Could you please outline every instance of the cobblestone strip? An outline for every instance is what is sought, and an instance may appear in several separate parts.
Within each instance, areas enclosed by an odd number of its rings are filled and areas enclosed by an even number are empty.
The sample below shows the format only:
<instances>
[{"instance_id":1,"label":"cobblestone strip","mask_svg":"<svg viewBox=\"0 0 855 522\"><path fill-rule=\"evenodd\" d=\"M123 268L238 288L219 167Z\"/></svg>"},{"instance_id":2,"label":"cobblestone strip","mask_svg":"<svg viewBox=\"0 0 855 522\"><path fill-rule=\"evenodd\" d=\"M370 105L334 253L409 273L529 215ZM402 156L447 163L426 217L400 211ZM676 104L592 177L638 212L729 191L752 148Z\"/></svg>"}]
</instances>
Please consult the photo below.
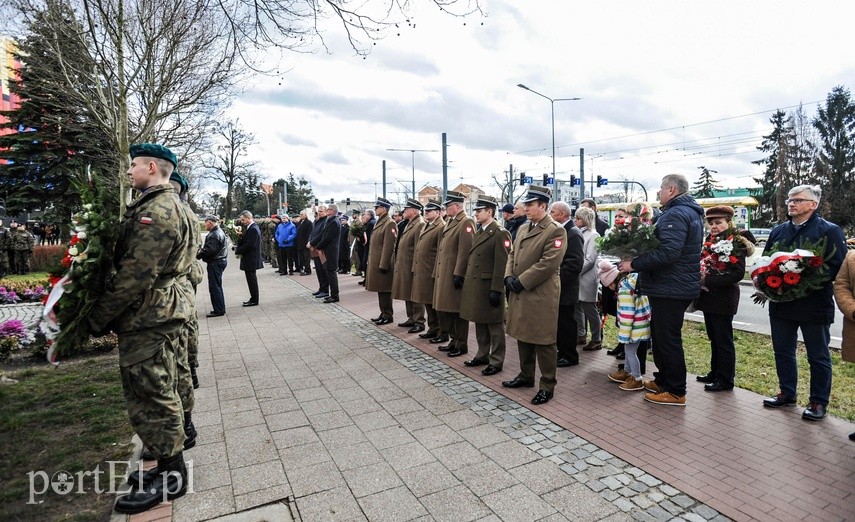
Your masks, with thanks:
<instances>
[{"instance_id":1,"label":"cobblestone strip","mask_svg":"<svg viewBox=\"0 0 855 522\"><path fill-rule=\"evenodd\" d=\"M12 319L18 319L24 322L25 326L29 328L34 326L39 322L44 305L40 303L18 303L20 304L0 305L0 322Z\"/></svg>"},{"instance_id":2,"label":"cobblestone strip","mask_svg":"<svg viewBox=\"0 0 855 522\"><path fill-rule=\"evenodd\" d=\"M628 463L534 412L477 382L388 333L373 326L341 306L326 308L340 323L436 387L545 459L555 463L563 471L639 521L687 521L692 522L711 521L718 522L730 520L719 512L661 481L643 470Z\"/></svg>"}]
</instances>

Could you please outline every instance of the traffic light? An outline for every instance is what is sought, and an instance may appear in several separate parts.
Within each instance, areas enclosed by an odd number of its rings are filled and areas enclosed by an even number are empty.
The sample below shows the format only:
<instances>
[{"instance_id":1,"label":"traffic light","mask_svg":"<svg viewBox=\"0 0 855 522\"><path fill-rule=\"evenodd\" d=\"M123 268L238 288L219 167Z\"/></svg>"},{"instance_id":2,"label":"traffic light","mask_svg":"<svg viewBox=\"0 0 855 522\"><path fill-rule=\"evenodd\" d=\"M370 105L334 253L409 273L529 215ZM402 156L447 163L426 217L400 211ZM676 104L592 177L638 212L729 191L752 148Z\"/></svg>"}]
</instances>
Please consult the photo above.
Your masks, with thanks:
<instances>
[{"instance_id":1,"label":"traffic light","mask_svg":"<svg viewBox=\"0 0 855 522\"><path fill-rule=\"evenodd\" d=\"M347 199L346 197L346 206L348 206L349 207L351 203L351 200L349 196Z\"/></svg>"},{"instance_id":2,"label":"traffic light","mask_svg":"<svg viewBox=\"0 0 855 522\"><path fill-rule=\"evenodd\" d=\"M597 187L601 187L602 185L602 177L603 176L599 175L597 177Z\"/></svg>"},{"instance_id":3,"label":"traffic light","mask_svg":"<svg viewBox=\"0 0 855 522\"><path fill-rule=\"evenodd\" d=\"M570 178L570 186L572 187L576 185L576 179L577 179L575 175L571 175Z\"/></svg>"},{"instance_id":4,"label":"traffic light","mask_svg":"<svg viewBox=\"0 0 855 522\"><path fill-rule=\"evenodd\" d=\"M314 204L316 207L319 203L319 202L318 198L315 198L314 200Z\"/></svg>"},{"instance_id":5,"label":"traffic light","mask_svg":"<svg viewBox=\"0 0 855 522\"><path fill-rule=\"evenodd\" d=\"M335 202L333 198L330 199L330 204L335 204Z\"/></svg>"},{"instance_id":6,"label":"traffic light","mask_svg":"<svg viewBox=\"0 0 855 522\"><path fill-rule=\"evenodd\" d=\"M548 174L544 174L543 177L543 185L546 186L548 182L549 175Z\"/></svg>"},{"instance_id":7,"label":"traffic light","mask_svg":"<svg viewBox=\"0 0 855 522\"><path fill-rule=\"evenodd\" d=\"M525 174L524 172L520 172L519 179L519 185L521 186L525 184Z\"/></svg>"}]
</instances>

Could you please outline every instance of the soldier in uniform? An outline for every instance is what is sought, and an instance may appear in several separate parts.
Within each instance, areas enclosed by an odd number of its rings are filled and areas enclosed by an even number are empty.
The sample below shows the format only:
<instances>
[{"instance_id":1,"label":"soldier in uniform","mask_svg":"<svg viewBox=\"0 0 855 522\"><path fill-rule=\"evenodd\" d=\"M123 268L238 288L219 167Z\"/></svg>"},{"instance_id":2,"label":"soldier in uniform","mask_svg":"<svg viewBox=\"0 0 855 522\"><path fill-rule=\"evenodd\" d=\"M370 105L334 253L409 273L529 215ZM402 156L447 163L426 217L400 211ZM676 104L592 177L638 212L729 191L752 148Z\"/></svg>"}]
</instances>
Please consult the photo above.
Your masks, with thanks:
<instances>
[{"instance_id":1,"label":"soldier in uniform","mask_svg":"<svg viewBox=\"0 0 855 522\"><path fill-rule=\"evenodd\" d=\"M380 311L380 316L371 319L376 325L383 325L393 323L392 285L394 268L393 261L394 248L397 237L397 228L395 222L390 219L389 212L392 205L387 199L381 197L376 200L374 212L377 217L369 242L365 287L367 291L377 292Z\"/></svg>"},{"instance_id":2,"label":"soldier in uniform","mask_svg":"<svg viewBox=\"0 0 855 522\"><path fill-rule=\"evenodd\" d=\"M9 239L10 232L3 226L3 221L0 219L0 278L5 277L9 272L9 260L6 254L6 244Z\"/></svg>"},{"instance_id":3,"label":"soldier in uniform","mask_svg":"<svg viewBox=\"0 0 855 522\"><path fill-rule=\"evenodd\" d=\"M566 231L548 215L547 210L552 191L544 187L530 186L524 202L529 224L519 229L507 262L505 274L505 284L509 292L509 314L507 326L508 334L517 339L521 371L513 380L501 383L505 388L534 387L535 357L540 368L541 374L539 391L532 400L532 404L544 404L552 398L556 381L557 348L556 343L557 323L560 291L559 270L566 248Z\"/></svg>"},{"instance_id":4,"label":"soldier in uniform","mask_svg":"<svg viewBox=\"0 0 855 522\"><path fill-rule=\"evenodd\" d=\"M262 235L262 251L264 261L270 263L272 268L279 270L278 258L276 254L275 231L281 221L278 215L274 214L268 219L261 219L257 221L259 225Z\"/></svg>"},{"instance_id":5,"label":"soldier in uniform","mask_svg":"<svg viewBox=\"0 0 855 522\"><path fill-rule=\"evenodd\" d=\"M468 353L468 336L469 324L467 320L461 318L459 313L461 294L468 257L475 231L475 222L467 216L463 207L464 195L455 191L447 191L447 199L444 203L448 219L441 236L434 273L436 279L433 304L438 313L441 329L449 331L450 341L448 345L440 347L439 351L447 351L450 358Z\"/></svg>"},{"instance_id":6,"label":"soldier in uniform","mask_svg":"<svg viewBox=\"0 0 855 522\"><path fill-rule=\"evenodd\" d=\"M9 268L9 272L13 274L17 274L14 245L14 237L17 227L17 222L13 220L10 222L10 226L8 230L4 244L0 246L3 250L0 254L5 256L7 260L7 264Z\"/></svg>"},{"instance_id":7,"label":"soldier in uniform","mask_svg":"<svg viewBox=\"0 0 855 522\"><path fill-rule=\"evenodd\" d=\"M183 447L185 438L183 412L178 386L176 355L182 330L194 311L184 284L194 260L195 252L194 236L199 225L189 220L168 179L178 163L175 155L168 148L155 144L143 144L130 147L132 161L128 173L132 187L142 193L127 205L114 252L114 272L88 319L90 331L97 336L113 329L119 336L119 361L124 394L132 427L157 458L157 470L149 483L118 498L114 508L120 513L140 513L164 501L180 497L186 492L187 472L183 457Z\"/></svg>"},{"instance_id":8,"label":"soldier in uniform","mask_svg":"<svg viewBox=\"0 0 855 522\"><path fill-rule=\"evenodd\" d=\"M416 244L424 222L421 213L423 206L418 200L408 199L403 211L403 221L406 225L398 238L395 255L392 294L393 299L404 300L407 314L406 321L398 324L399 327L409 327L408 333L417 333L425 330L425 309L423 304L412 301L413 285L413 262Z\"/></svg>"},{"instance_id":9,"label":"soldier in uniform","mask_svg":"<svg viewBox=\"0 0 855 522\"><path fill-rule=\"evenodd\" d=\"M478 199L474 208L478 228L473 240L465 273L460 306L460 314L461 318L475 323L478 352L474 358L463 363L469 367L488 365L481 373L488 376L501 372L503 366L506 342L503 324L505 312L504 286L503 281L508 254L511 248L511 237L509 232L501 227L495 219L497 201L493 197L482 195Z\"/></svg>"},{"instance_id":10,"label":"soldier in uniform","mask_svg":"<svg viewBox=\"0 0 855 522\"><path fill-rule=\"evenodd\" d=\"M433 306L433 298L435 282L433 274L440 237L445 226L445 221L440 215L442 208L440 201L430 200L424 208L425 214L425 223L419 233L413 256L413 274L411 300L415 303L424 305L426 313L428 330L422 334L418 334L420 338L429 339L433 342L441 343L448 342L448 330L441 330L437 314Z\"/></svg>"},{"instance_id":11,"label":"soldier in uniform","mask_svg":"<svg viewBox=\"0 0 855 522\"><path fill-rule=\"evenodd\" d=\"M35 243L35 237L27 229L26 223L20 223L12 236L13 248L15 255L15 263L16 273L22 275L28 274L30 270L30 259Z\"/></svg>"}]
</instances>

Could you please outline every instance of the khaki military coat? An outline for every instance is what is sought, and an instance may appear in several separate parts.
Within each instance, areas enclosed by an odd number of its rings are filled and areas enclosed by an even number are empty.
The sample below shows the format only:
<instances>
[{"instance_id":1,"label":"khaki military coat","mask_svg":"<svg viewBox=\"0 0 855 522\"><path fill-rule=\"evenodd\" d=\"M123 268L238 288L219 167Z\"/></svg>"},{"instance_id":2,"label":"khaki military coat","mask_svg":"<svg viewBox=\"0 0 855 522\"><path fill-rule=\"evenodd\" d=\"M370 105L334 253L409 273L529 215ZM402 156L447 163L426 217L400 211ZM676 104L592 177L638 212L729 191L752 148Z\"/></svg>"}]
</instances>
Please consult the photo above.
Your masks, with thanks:
<instances>
[{"instance_id":1,"label":"khaki military coat","mask_svg":"<svg viewBox=\"0 0 855 522\"><path fill-rule=\"evenodd\" d=\"M511 292L509 296L509 307L507 327L507 333L518 340L534 344L546 345L556 343L556 337L560 288L559 270L566 248L566 230L548 215L530 229L525 224L519 229L506 265L505 276L517 276L525 290L519 293Z\"/></svg>"},{"instance_id":2,"label":"khaki military coat","mask_svg":"<svg viewBox=\"0 0 855 522\"><path fill-rule=\"evenodd\" d=\"M454 288L453 281L453 276L461 276L465 274L468 258L475 232L475 222L462 211L446 222L439 244L436 263L434 272L435 282L433 306L437 311L459 313L461 295L461 289Z\"/></svg>"},{"instance_id":3,"label":"khaki military coat","mask_svg":"<svg viewBox=\"0 0 855 522\"><path fill-rule=\"evenodd\" d=\"M393 258L397 235L397 226L387 214L377 220L370 239L365 288L369 291L376 292L392 292L394 268ZM385 274L381 273L380 269L386 270Z\"/></svg>"},{"instance_id":4,"label":"khaki military coat","mask_svg":"<svg viewBox=\"0 0 855 522\"><path fill-rule=\"evenodd\" d=\"M413 281L413 257L415 253L415 247L418 240L421 229L425 222L421 215L416 218L409 221L403 231L399 238L395 255L392 294L393 299L411 301Z\"/></svg>"},{"instance_id":5,"label":"khaki military coat","mask_svg":"<svg viewBox=\"0 0 855 522\"><path fill-rule=\"evenodd\" d=\"M435 283L433 274L440 240L445 226L444 218L438 217L431 223L425 223L421 229L415 247L413 262L413 283L411 297L412 302L432 305Z\"/></svg>"},{"instance_id":6,"label":"khaki military coat","mask_svg":"<svg viewBox=\"0 0 855 522\"><path fill-rule=\"evenodd\" d=\"M838 307L844 315L841 351L841 358L845 361L855 363L855 251L849 251L837 275L833 285L835 298Z\"/></svg>"},{"instance_id":7,"label":"khaki military coat","mask_svg":"<svg viewBox=\"0 0 855 522\"><path fill-rule=\"evenodd\" d=\"M493 220L487 227L476 231L469 254L460 306L460 314L462 318L476 323L503 323L505 309L504 302L504 276L508 255L511 248L511 237L509 232L500 226ZM489 302L489 293L496 290L501 295L499 307L492 307Z\"/></svg>"}]
</instances>

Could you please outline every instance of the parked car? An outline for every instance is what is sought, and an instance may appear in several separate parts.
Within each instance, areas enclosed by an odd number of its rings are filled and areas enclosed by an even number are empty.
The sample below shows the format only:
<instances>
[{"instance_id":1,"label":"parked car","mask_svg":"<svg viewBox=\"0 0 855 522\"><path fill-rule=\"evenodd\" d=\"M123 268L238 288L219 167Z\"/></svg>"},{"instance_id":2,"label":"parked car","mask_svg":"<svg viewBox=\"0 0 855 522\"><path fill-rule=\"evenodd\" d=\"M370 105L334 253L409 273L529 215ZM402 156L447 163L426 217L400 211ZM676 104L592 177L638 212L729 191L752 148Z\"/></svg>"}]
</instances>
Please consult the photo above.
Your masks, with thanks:
<instances>
[{"instance_id":1,"label":"parked car","mask_svg":"<svg viewBox=\"0 0 855 522\"><path fill-rule=\"evenodd\" d=\"M767 228L750 228L749 231L753 234L756 239L758 247L764 247L768 239L771 229Z\"/></svg>"}]
</instances>

